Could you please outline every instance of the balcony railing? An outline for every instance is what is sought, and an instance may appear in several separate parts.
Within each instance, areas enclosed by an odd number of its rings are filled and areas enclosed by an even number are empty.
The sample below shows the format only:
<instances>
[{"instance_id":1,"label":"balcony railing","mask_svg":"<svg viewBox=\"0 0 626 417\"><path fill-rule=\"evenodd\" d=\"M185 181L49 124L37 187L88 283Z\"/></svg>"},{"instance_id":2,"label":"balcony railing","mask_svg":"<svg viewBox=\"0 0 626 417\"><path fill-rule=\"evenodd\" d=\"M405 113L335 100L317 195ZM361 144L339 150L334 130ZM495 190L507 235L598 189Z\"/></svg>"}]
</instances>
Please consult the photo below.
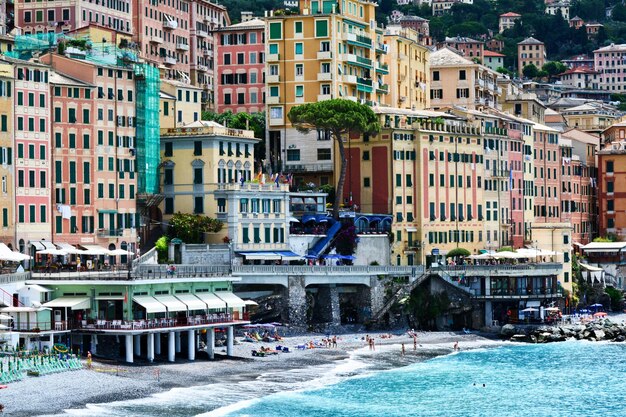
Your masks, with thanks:
<instances>
[{"instance_id":1,"label":"balcony railing","mask_svg":"<svg viewBox=\"0 0 626 417\"><path fill-rule=\"evenodd\" d=\"M333 165L332 161L327 163L307 164L293 164L287 163L285 168L292 172L296 173L313 172L329 172L333 170Z\"/></svg>"},{"instance_id":2,"label":"balcony railing","mask_svg":"<svg viewBox=\"0 0 626 417\"><path fill-rule=\"evenodd\" d=\"M188 44L182 43L177 43L176 45L176 49L184 51L188 51L190 48Z\"/></svg>"},{"instance_id":3,"label":"balcony railing","mask_svg":"<svg viewBox=\"0 0 626 417\"><path fill-rule=\"evenodd\" d=\"M165 19L163 22L163 27L166 29L177 29L178 25L178 23L174 20Z\"/></svg>"},{"instance_id":4,"label":"balcony railing","mask_svg":"<svg viewBox=\"0 0 626 417\"><path fill-rule=\"evenodd\" d=\"M172 57L164 57L164 63L167 65L175 65L176 63L176 58Z\"/></svg>"},{"instance_id":5,"label":"balcony railing","mask_svg":"<svg viewBox=\"0 0 626 417\"><path fill-rule=\"evenodd\" d=\"M163 43L163 39L161 37L157 36L151 36L149 39L150 42L152 43L161 44Z\"/></svg>"},{"instance_id":6,"label":"balcony railing","mask_svg":"<svg viewBox=\"0 0 626 417\"><path fill-rule=\"evenodd\" d=\"M118 237L123 236L124 229L120 228L116 228L118 229L98 229L97 232L97 237L101 238L114 237Z\"/></svg>"},{"instance_id":7,"label":"balcony railing","mask_svg":"<svg viewBox=\"0 0 626 417\"><path fill-rule=\"evenodd\" d=\"M368 79L359 77L357 79L357 83L360 84L371 87L372 85L372 79Z\"/></svg>"},{"instance_id":8,"label":"balcony railing","mask_svg":"<svg viewBox=\"0 0 626 417\"><path fill-rule=\"evenodd\" d=\"M424 271L424 266L369 266L365 265L361 266L310 266L288 265L241 265L232 267L233 274L240 275L265 275L269 274L296 275L352 275L356 274L367 275L401 275L406 276L421 275Z\"/></svg>"}]
</instances>

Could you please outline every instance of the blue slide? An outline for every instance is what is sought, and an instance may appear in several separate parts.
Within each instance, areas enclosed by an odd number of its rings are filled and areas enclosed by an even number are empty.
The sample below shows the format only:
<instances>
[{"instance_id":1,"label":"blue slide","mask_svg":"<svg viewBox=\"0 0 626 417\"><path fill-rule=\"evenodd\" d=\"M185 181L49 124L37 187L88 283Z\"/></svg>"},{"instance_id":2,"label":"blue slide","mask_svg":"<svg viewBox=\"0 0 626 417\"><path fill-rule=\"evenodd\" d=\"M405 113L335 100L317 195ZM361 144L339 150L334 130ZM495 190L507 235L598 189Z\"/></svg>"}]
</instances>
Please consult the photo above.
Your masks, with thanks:
<instances>
[{"instance_id":1,"label":"blue slide","mask_svg":"<svg viewBox=\"0 0 626 417\"><path fill-rule=\"evenodd\" d=\"M315 243L315 245L308 251L308 255L312 257L313 256L318 257L328 246L331 242L335 235L338 233L342 226L341 222L337 221L332 225L328 231L326 236Z\"/></svg>"}]
</instances>

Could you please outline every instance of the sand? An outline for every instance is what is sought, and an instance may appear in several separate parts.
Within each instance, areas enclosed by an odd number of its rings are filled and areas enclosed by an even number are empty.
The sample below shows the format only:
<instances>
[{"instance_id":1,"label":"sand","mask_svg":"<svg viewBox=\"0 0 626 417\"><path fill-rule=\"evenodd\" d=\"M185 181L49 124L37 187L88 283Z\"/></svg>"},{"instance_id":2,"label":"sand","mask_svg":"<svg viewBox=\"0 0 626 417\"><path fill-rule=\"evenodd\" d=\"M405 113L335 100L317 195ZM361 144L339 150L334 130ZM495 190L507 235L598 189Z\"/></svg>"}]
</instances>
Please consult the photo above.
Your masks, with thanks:
<instances>
[{"instance_id":1,"label":"sand","mask_svg":"<svg viewBox=\"0 0 626 417\"><path fill-rule=\"evenodd\" d=\"M309 341L320 342L325 336L318 334L310 334L288 337L281 343L242 343L234 346L234 355L230 358L225 357L225 348L216 348L216 360L210 361L199 354L197 360L192 362L178 357L175 363L157 362L150 364L140 362L132 365L94 360L93 368L37 377L27 377L23 380L9 385L7 389L0 390L0 404L4 405L4 416L36 416L57 414L68 408L81 408L88 404L108 402L146 397L176 387L183 387L228 381L232 382L254 379L265 372L286 370L333 363L338 360L348 358L353 351L364 357L377 355L396 349L400 358L400 344L404 342L407 355L428 353L432 356L451 352L457 340L462 350L466 349L502 343L481 335L446 332L419 332L417 351L413 351L413 339L405 333L388 337L389 333L368 333L375 338L376 350L371 351L364 340L366 333L338 334L338 347L300 350L294 348ZM262 357L251 357L251 350L264 346L273 347L277 344L288 346L292 352Z\"/></svg>"}]
</instances>

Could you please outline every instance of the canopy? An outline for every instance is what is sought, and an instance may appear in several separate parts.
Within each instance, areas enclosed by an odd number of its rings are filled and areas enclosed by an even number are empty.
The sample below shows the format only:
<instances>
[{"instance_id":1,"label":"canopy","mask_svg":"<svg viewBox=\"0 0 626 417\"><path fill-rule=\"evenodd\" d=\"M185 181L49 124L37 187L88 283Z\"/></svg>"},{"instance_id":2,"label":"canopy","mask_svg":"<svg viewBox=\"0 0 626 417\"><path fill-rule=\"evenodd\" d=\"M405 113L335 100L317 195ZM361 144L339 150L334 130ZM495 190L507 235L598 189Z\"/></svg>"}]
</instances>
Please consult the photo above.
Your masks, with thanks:
<instances>
[{"instance_id":1,"label":"canopy","mask_svg":"<svg viewBox=\"0 0 626 417\"><path fill-rule=\"evenodd\" d=\"M196 293L195 295L207 305L208 309L226 309L226 303L222 299L218 297L213 293L205 292L207 293Z\"/></svg>"},{"instance_id":2,"label":"canopy","mask_svg":"<svg viewBox=\"0 0 626 417\"><path fill-rule=\"evenodd\" d=\"M11 320L13 319L12 316L11 316L4 314L0 314L0 320L4 320L3 321L7 320Z\"/></svg>"},{"instance_id":3,"label":"canopy","mask_svg":"<svg viewBox=\"0 0 626 417\"><path fill-rule=\"evenodd\" d=\"M129 251L122 249L116 249L108 251L108 254L111 256L126 256L133 255L133 253Z\"/></svg>"},{"instance_id":4,"label":"canopy","mask_svg":"<svg viewBox=\"0 0 626 417\"><path fill-rule=\"evenodd\" d=\"M34 247L36 251L41 251L47 249L56 249L56 248L52 242L51 242L43 240L39 241L30 241L30 244Z\"/></svg>"},{"instance_id":5,"label":"canopy","mask_svg":"<svg viewBox=\"0 0 626 417\"><path fill-rule=\"evenodd\" d=\"M96 300L115 301L119 301L124 300L125 297L122 295L99 295L93 298Z\"/></svg>"},{"instance_id":6,"label":"canopy","mask_svg":"<svg viewBox=\"0 0 626 417\"><path fill-rule=\"evenodd\" d=\"M241 298L237 297L234 293L225 291L220 291L215 293L215 294L226 303L228 308L241 308L245 307L245 302Z\"/></svg>"},{"instance_id":7,"label":"canopy","mask_svg":"<svg viewBox=\"0 0 626 417\"><path fill-rule=\"evenodd\" d=\"M315 215L306 215L302 217L302 223L307 223L312 221L314 222L317 220Z\"/></svg>"},{"instance_id":8,"label":"canopy","mask_svg":"<svg viewBox=\"0 0 626 417\"><path fill-rule=\"evenodd\" d=\"M287 261L298 260L302 259L302 256L290 251L276 251L275 253L279 255L281 259Z\"/></svg>"},{"instance_id":9,"label":"canopy","mask_svg":"<svg viewBox=\"0 0 626 417\"><path fill-rule=\"evenodd\" d=\"M86 250L81 253L84 255L92 255L96 256L105 255L109 255L109 250L101 246L97 245L80 245L86 249Z\"/></svg>"},{"instance_id":10,"label":"canopy","mask_svg":"<svg viewBox=\"0 0 626 417\"><path fill-rule=\"evenodd\" d=\"M188 310L207 310L207 304L200 299L194 294L176 294L175 297L185 304L187 305Z\"/></svg>"},{"instance_id":11,"label":"canopy","mask_svg":"<svg viewBox=\"0 0 626 417\"><path fill-rule=\"evenodd\" d=\"M6 330L10 329L10 327L2 324L0 324L0 330Z\"/></svg>"},{"instance_id":12,"label":"canopy","mask_svg":"<svg viewBox=\"0 0 626 417\"><path fill-rule=\"evenodd\" d=\"M30 307L14 306L10 306L12 307L8 307L0 308L1 313L2 312L23 313L37 312L45 310L50 310L50 308L46 307Z\"/></svg>"},{"instance_id":13,"label":"canopy","mask_svg":"<svg viewBox=\"0 0 626 417\"><path fill-rule=\"evenodd\" d=\"M59 307L68 308L72 310L84 310L90 308L90 297L79 297L63 296L65 297L60 297L48 302L43 304L44 307L59 308Z\"/></svg>"},{"instance_id":14,"label":"canopy","mask_svg":"<svg viewBox=\"0 0 626 417\"><path fill-rule=\"evenodd\" d=\"M256 252L239 252L239 254L244 256L246 259L251 260L281 260L281 255L278 254L274 252L260 251Z\"/></svg>"},{"instance_id":15,"label":"canopy","mask_svg":"<svg viewBox=\"0 0 626 417\"><path fill-rule=\"evenodd\" d=\"M547 311L559 311L559 308L557 307L548 307L544 309Z\"/></svg>"},{"instance_id":16,"label":"canopy","mask_svg":"<svg viewBox=\"0 0 626 417\"><path fill-rule=\"evenodd\" d=\"M13 251L7 246L3 243L0 243L0 260L15 262L19 262L30 259L30 256Z\"/></svg>"},{"instance_id":17,"label":"canopy","mask_svg":"<svg viewBox=\"0 0 626 417\"><path fill-rule=\"evenodd\" d=\"M168 312L174 312L187 311L187 305L182 302L178 299L172 295L155 295L154 298L159 302L163 304L167 307Z\"/></svg>"},{"instance_id":18,"label":"canopy","mask_svg":"<svg viewBox=\"0 0 626 417\"><path fill-rule=\"evenodd\" d=\"M520 311L525 312L535 312L539 311L538 309L531 307L529 307Z\"/></svg>"},{"instance_id":19,"label":"canopy","mask_svg":"<svg viewBox=\"0 0 626 417\"><path fill-rule=\"evenodd\" d=\"M133 301L145 308L147 313L163 313L167 312L166 306L158 301L154 297L148 296L134 296Z\"/></svg>"},{"instance_id":20,"label":"canopy","mask_svg":"<svg viewBox=\"0 0 626 417\"><path fill-rule=\"evenodd\" d=\"M586 252L626 252L626 242L593 242L581 247L582 250Z\"/></svg>"},{"instance_id":21,"label":"canopy","mask_svg":"<svg viewBox=\"0 0 626 417\"><path fill-rule=\"evenodd\" d=\"M76 255L84 254L84 251L79 249L72 245L64 242L60 242L62 243L56 243L57 246L68 254L78 254Z\"/></svg>"},{"instance_id":22,"label":"canopy","mask_svg":"<svg viewBox=\"0 0 626 417\"><path fill-rule=\"evenodd\" d=\"M244 300L245 305L248 306L257 306L258 304L258 303L252 300Z\"/></svg>"},{"instance_id":23,"label":"canopy","mask_svg":"<svg viewBox=\"0 0 626 417\"><path fill-rule=\"evenodd\" d=\"M295 223L295 222L299 223L301 221L294 217L289 217L288 221L291 223Z\"/></svg>"},{"instance_id":24,"label":"canopy","mask_svg":"<svg viewBox=\"0 0 626 417\"><path fill-rule=\"evenodd\" d=\"M49 292L53 291L53 290L42 286L37 284L26 284L26 288L29 290L35 291L40 293Z\"/></svg>"},{"instance_id":25,"label":"canopy","mask_svg":"<svg viewBox=\"0 0 626 417\"><path fill-rule=\"evenodd\" d=\"M57 248L54 249L45 249L41 251L38 252L38 254L43 255L64 256L68 254L69 253L61 249L55 249Z\"/></svg>"}]
</instances>

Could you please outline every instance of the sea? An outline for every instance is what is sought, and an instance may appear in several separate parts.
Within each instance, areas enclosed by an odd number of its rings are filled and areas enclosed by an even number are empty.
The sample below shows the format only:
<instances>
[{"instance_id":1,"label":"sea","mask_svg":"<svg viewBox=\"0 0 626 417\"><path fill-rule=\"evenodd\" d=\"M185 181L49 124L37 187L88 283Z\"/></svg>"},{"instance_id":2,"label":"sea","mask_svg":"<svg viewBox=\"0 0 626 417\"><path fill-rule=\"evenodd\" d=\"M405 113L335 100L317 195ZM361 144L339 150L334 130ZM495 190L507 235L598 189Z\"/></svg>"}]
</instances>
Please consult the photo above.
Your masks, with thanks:
<instances>
[{"instance_id":1,"label":"sea","mask_svg":"<svg viewBox=\"0 0 626 417\"><path fill-rule=\"evenodd\" d=\"M103 404L89 404L86 409L67 410L65 415L83 416L258 417L351 417L478 416L482 417L523 416L543 417L582 416L622 417L626 415L626 344L603 342L570 341L540 345L508 343L493 347L462 350L454 353L430 351L420 347L415 353L410 347L402 357L399 346L384 346L382 352L371 355L366 351L355 351L350 358L331 365L268 373L252 380L173 389L147 398Z\"/></svg>"}]
</instances>

